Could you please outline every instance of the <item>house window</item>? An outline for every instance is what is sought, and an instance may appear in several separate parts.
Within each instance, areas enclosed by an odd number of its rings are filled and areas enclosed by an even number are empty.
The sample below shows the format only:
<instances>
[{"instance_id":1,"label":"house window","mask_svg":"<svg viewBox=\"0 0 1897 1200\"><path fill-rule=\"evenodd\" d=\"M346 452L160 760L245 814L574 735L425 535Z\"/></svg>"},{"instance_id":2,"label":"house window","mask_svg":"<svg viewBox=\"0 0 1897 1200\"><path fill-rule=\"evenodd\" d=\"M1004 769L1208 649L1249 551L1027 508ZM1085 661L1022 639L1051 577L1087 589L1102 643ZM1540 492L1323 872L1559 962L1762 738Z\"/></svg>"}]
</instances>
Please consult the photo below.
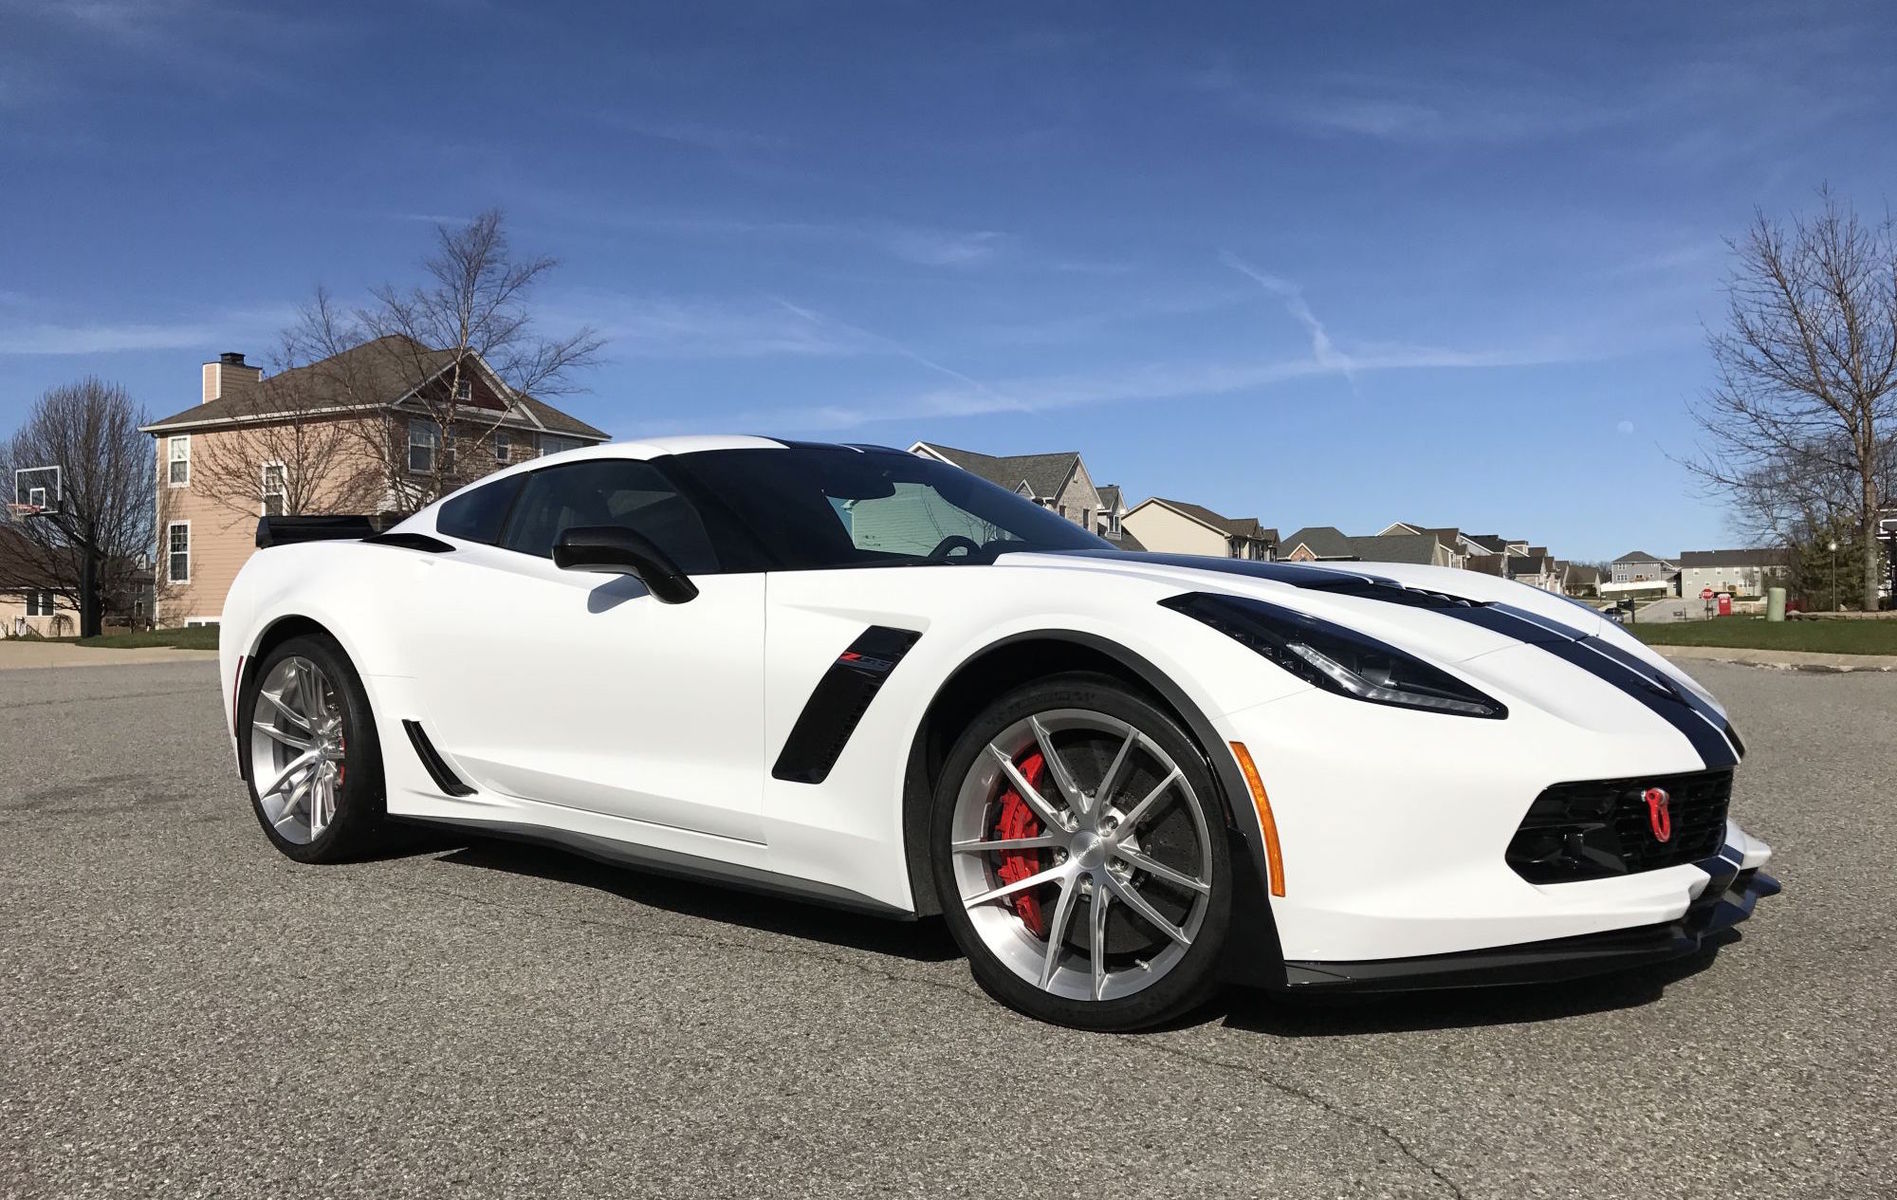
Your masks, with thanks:
<instances>
[{"instance_id":1,"label":"house window","mask_svg":"<svg viewBox=\"0 0 1897 1200\"><path fill-rule=\"evenodd\" d=\"M190 473L190 441L189 434L167 438L168 454L168 485L174 487L188 486Z\"/></svg>"},{"instance_id":2,"label":"house window","mask_svg":"<svg viewBox=\"0 0 1897 1200\"><path fill-rule=\"evenodd\" d=\"M581 440L548 434L543 434L540 439L541 449L540 454L545 456L579 448L584 444Z\"/></svg>"},{"instance_id":3,"label":"house window","mask_svg":"<svg viewBox=\"0 0 1897 1200\"><path fill-rule=\"evenodd\" d=\"M420 474L433 473L440 444L440 427L435 421L423 418L412 418L408 423L408 468L410 472Z\"/></svg>"},{"instance_id":4,"label":"house window","mask_svg":"<svg viewBox=\"0 0 1897 1200\"><path fill-rule=\"evenodd\" d=\"M494 455L496 463L504 465L509 462L511 455L511 441L509 433L504 430L496 430L493 435L493 441Z\"/></svg>"},{"instance_id":5,"label":"house window","mask_svg":"<svg viewBox=\"0 0 1897 1200\"><path fill-rule=\"evenodd\" d=\"M168 582L175 584L189 583L190 527L188 522L173 522L167 526Z\"/></svg>"},{"instance_id":6,"label":"house window","mask_svg":"<svg viewBox=\"0 0 1897 1200\"><path fill-rule=\"evenodd\" d=\"M454 385L454 399L459 403L470 403L472 398L471 380L461 379Z\"/></svg>"},{"instance_id":7,"label":"house window","mask_svg":"<svg viewBox=\"0 0 1897 1200\"><path fill-rule=\"evenodd\" d=\"M278 516L284 514L287 500L286 466L281 463L265 463L261 469L261 489L264 515Z\"/></svg>"},{"instance_id":8,"label":"house window","mask_svg":"<svg viewBox=\"0 0 1897 1200\"><path fill-rule=\"evenodd\" d=\"M49 590L28 590L26 594L27 616L54 616L54 594Z\"/></svg>"}]
</instances>

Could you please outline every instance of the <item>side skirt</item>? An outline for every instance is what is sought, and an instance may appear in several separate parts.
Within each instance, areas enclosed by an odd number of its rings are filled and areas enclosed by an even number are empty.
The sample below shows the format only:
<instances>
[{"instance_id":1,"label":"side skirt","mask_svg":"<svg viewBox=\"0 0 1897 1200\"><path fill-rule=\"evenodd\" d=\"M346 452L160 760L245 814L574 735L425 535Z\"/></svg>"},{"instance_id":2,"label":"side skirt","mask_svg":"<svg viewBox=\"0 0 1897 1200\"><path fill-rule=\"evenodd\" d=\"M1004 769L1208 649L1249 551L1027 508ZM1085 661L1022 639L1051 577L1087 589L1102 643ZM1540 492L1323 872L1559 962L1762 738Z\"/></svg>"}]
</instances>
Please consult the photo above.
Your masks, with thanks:
<instances>
[{"instance_id":1,"label":"side skirt","mask_svg":"<svg viewBox=\"0 0 1897 1200\"><path fill-rule=\"evenodd\" d=\"M886 918L913 921L915 914L845 888L750 867L553 827L532 824L430 816L401 816L396 819L421 825L457 828L473 834L553 847L604 863L693 881L720 884L766 895L793 899Z\"/></svg>"}]
</instances>

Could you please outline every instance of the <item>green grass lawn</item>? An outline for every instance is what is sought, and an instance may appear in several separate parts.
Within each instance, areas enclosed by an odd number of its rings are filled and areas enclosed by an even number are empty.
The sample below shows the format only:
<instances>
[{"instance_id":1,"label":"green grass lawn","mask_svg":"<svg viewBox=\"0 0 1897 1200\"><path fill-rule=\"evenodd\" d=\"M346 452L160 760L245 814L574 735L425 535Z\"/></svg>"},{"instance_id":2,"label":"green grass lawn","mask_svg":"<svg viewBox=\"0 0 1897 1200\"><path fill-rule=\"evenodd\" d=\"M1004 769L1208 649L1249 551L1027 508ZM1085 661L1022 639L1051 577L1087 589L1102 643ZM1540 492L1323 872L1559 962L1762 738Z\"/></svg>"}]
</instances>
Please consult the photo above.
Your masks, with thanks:
<instances>
[{"instance_id":1,"label":"green grass lawn","mask_svg":"<svg viewBox=\"0 0 1897 1200\"><path fill-rule=\"evenodd\" d=\"M1635 624L1624 627L1648 645L1685 645L1803 651L1848 654L1897 655L1897 620L1807 620L1772 623L1753 617L1730 617L1701 621L1647 625Z\"/></svg>"},{"instance_id":2,"label":"green grass lawn","mask_svg":"<svg viewBox=\"0 0 1897 1200\"><path fill-rule=\"evenodd\" d=\"M78 640L77 644L88 647L117 648L166 647L185 649L217 649L219 632L216 625L175 629L169 629L110 634Z\"/></svg>"}]
</instances>

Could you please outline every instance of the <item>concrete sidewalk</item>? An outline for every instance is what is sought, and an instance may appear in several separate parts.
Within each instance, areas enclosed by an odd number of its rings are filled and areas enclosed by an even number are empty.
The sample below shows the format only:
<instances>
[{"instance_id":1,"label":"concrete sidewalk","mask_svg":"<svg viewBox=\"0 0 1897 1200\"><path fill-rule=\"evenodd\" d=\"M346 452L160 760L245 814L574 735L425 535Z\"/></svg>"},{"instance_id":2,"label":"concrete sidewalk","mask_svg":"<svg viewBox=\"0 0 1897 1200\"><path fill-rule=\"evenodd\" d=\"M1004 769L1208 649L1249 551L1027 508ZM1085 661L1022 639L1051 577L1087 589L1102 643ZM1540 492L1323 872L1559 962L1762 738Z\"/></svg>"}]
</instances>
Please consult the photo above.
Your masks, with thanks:
<instances>
[{"instance_id":1,"label":"concrete sidewalk","mask_svg":"<svg viewBox=\"0 0 1897 1200\"><path fill-rule=\"evenodd\" d=\"M1768 666L1786 669L1837 671L1897 671L1897 656L1845 654L1730 647L1657 645L1650 647L1667 658L1686 660L1707 660L1757 666Z\"/></svg>"},{"instance_id":2,"label":"concrete sidewalk","mask_svg":"<svg viewBox=\"0 0 1897 1200\"><path fill-rule=\"evenodd\" d=\"M218 653L212 650L192 650L157 647L118 649L86 647L71 643L30 640L0 640L0 670L120 665L168 662L215 661Z\"/></svg>"}]
</instances>

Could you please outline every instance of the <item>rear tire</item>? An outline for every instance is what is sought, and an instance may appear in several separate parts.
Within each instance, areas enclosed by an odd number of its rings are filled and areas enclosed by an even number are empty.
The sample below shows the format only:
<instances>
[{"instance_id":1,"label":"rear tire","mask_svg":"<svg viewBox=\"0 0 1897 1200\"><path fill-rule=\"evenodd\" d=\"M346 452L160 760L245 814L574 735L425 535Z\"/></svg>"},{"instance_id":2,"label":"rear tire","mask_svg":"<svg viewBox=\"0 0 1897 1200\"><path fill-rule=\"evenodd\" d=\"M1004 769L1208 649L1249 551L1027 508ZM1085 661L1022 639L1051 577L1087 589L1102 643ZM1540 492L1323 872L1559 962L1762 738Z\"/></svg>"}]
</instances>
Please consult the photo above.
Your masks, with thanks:
<instances>
[{"instance_id":1,"label":"rear tire","mask_svg":"<svg viewBox=\"0 0 1897 1200\"><path fill-rule=\"evenodd\" d=\"M238 705L237 728L243 771L255 815L269 840L283 855L305 864L349 861L379 849L385 840L385 792L381 752L372 710L359 676L340 646L324 635L303 635L280 643L252 668Z\"/></svg>"},{"instance_id":2,"label":"rear tire","mask_svg":"<svg viewBox=\"0 0 1897 1200\"><path fill-rule=\"evenodd\" d=\"M1023 686L1001 697L971 723L949 754L936 789L930 832L930 863L947 924L983 988L1003 1003L1037 1019L1084 1029L1129 1031L1161 1023L1203 1003L1217 986L1216 968L1230 922L1232 866L1214 780L1197 745L1172 717L1108 676L1072 673Z\"/></svg>"}]
</instances>

